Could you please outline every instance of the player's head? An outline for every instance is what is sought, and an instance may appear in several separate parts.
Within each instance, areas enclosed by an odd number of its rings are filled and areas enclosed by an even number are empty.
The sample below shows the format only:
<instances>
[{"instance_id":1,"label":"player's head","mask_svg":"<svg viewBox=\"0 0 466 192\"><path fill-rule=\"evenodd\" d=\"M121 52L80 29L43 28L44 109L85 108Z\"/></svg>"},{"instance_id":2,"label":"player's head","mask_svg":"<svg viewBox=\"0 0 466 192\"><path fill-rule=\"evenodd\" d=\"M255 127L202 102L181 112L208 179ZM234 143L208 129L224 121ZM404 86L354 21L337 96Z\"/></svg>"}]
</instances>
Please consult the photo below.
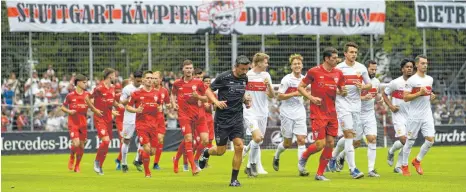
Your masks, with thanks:
<instances>
[{"instance_id":1,"label":"player's head","mask_svg":"<svg viewBox=\"0 0 466 192\"><path fill-rule=\"evenodd\" d=\"M240 4L236 4L232 1L213 1L209 9L209 21L211 25L215 30L217 33L222 34L231 34L233 31L233 26L236 21L238 17L238 12L240 7L237 6Z\"/></svg>"},{"instance_id":2,"label":"player's head","mask_svg":"<svg viewBox=\"0 0 466 192\"><path fill-rule=\"evenodd\" d=\"M207 75L204 75L203 77L203 81L205 86L210 87L211 81L211 77Z\"/></svg>"},{"instance_id":3,"label":"player's head","mask_svg":"<svg viewBox=\"0 0 466 192\"><path fill-rule=\"evenodd\" d=\"M85 76L81 74L77 74L75 77L74 81L74 85L75 85L81 89L84 90L87 88L87 82L88 78Z\"/></svg>"},{"instance_id":4,"label":"player's head","mask_svg":"<svg viewBox=\"0 0 466 192\"><path fill-rule=\"evenodd\" d=\"M123 88L131 82L131 80L129 79L124 79L122 82L122 86Z\"/></svg>"},{"instance_id":5,"label":"player's head","mask_svg":"<svg viewBox=\"0 0 466 192\"><path fill-rule=\"evenodd\" d=\"M400 68L403 75L404 76L409 77L413 75L414 69L414 63L415 63L413 59L409 58L406 58L402 60L400 64Z\"/></svg>"},{"instance_id":6,"label":"player's head","mask_svg":"<svg viewBox=\"0 0 466 192\"><path fill-rule=\"evenodd\" d=\"M143 72L141 71L136 71L135 73L134 71L133 77L134 75L133 81L133 85L137 88L141 86L143 79Z\"/></svg>"},{"instance_id":7,"label":"player's head","mask_svg":"<svg viewBox=\"0 0 466 192\"><path fill-rule=\"evenodd\" d=\"M336 49L332 47L328 47L326 48L325 48L322 54L323 59L324 63L326 63L330 65L331 67L335 67L337 64L338 57L338 53L337 49Z\"/></svg>"},{"instance_id":8,"label":"player's head","mask_svg":"<svg viewBox=\"0 0 466 192\"><path fill-rule=\"evenodd\" d=\"M269 65L268 63L270 56L264 53L256 53L253 58L253 67L260 70L261 71L266 71Z\"/></svg>"},{"instance_id":9,"label":"player's head","mask_svg":"<svg viewBox=\"0 0 466 192\"><path fill-rule=\"evenodd\" d=\"M377 67L377 63L373 60L367 60L369 61L365 61L367 62L365 63L368 70L369 77L372 79L373 78L376 76Z\"/></svg>"},{"instance_id":10,"label":"player's head","mask_svg":"<svg viewBox=\"0 0 466 192\"><path fill-rule=\"evenodd\" d=\"M203 79L204 73L202 69L200 68L195 68L194 70L194 74L195 78Z\"/></svg>"},{"instance_id":11,"label":"player's head","mask_svg":"<svg viewBox=\"0 0 466 192\"><path fill-rule=\"evenodd\" d=\"M349 42L345 44L344 53L346 60L352 63L356 61L357 56L358 52L358 48L359 48L357 44L353 42Z\"/></svg>"},{"instance_id":12,"label":"player's head","mask_svg":"<svg viewBox=\"0 0 466 192\"><path fill-rule=\"evenodd\" d=\"M188 77L189 78L193 76L193 70L194 72L193 63L191 60L186 60L184 61L183 62L182 67L183 75L184 77Z\"/></svg>"},{"instance_id":13,"label":"player's head","mask_svg":"<svg viewBox=\"0 0 466 192\"><path fill-rule=\"evenodd\" d=\"M291 56L290 54L289 60L290 66L294 74L295 73L300 73L302 72L303 64L303 57L299 54L292 54Z\"/></svg>"},{"instance_id":14,"label":"player's head","mask_svg":"<svg viewBox=\"0 0 466 192\"><path fill-rule=\"evenodd\" d=\"M244 55L239 55L241 56L238 56L235 63L235 67L234 72L237 77L245 77L248 70L249 70L251 61Z\"/></svg>"},{"instance_id":15,"label":"player's head","mask_svg":"<svg viewBox=\"0 0 466 192\"><path fill-rule=\"evenodd\" d=\"M415 60L415 64L418 71L425 73L426 72L428 67L428 63L427 56L423 55L419 55L417 56L416 56Z\"/></svg>"},{"instance_id":16,"label":"player's head","mask_svg":"<svg viewBox=\"0 0 466 192\"><path fill-rule=\"evenodd\" d=\"M143 75L143 85L146 87L151 87L153 83L153 75L152 73L154 72L150 71L145 71Z\"/></svg>"},{"instance_id":17,"label":"player's head","mask_svg":"<svg viewBox=\"0 0 466 192\"><path fill-rule=\"evenodd\" d=\"M161 73L160 71L157 71L153 72L153 82L155 86L157 86L161 84Z\"/></svg>"},{"instance_id":18,"label":"player's head","mask_svg":"<svg viewBox=\"0 0 466 192\"><path fill-rule=\"evenodd\" d=\"M116 78L116 71L114 69L110 68L106 68L105 70L104 68L103 75L103 79L106 80L108 79L112 82L110 83L114 83L114 82Z\"/></svg>"}]
</instances>

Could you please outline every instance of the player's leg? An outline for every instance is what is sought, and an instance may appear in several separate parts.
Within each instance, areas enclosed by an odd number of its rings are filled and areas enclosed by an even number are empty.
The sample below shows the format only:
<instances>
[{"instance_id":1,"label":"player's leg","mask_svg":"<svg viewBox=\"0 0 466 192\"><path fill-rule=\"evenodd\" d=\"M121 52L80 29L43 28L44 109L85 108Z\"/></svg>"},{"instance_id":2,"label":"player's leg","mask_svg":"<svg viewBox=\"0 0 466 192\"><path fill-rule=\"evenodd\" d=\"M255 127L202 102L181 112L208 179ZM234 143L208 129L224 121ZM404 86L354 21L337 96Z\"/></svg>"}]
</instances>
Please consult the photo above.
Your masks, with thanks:
<instances>
[{"instance_id":1,"label":"player's leg","mask_svg":"<svg viewBox=\"0 0 466 192\"><path fill-rule=\"evenodd\" d=\"M338 126L337 125L337 120L332 120L335 122L329 122L326 128L327 129L326 133L327 133L325 140L325 146L322 152L320 157L318 169L316 173L315 180L322 181L326 181L330 180L328 179L324 176L325 169L327 166L332 157L332 153L334 145L335 136L337 135Z\"/></svg>"},{"instance_id":2,"label":"player's leg","mask_svg":"<svg viewBox=\"0 0 466 192\"><path fill-rule=\"evenodd\" d=\"M107 155L110 141L110 134L112 134L108 132L108 128L110 123L105 122L103 119L100 119L94 118L95 122L95 124L98 134L99 139L100 137L101 142L97 151L97 152L94 164L94 171L102 176L103 174L102 166L106 156Z\"/></svg>"},{"instance_id":3,"label":"player's leg","mask_svg":"<svg viewBox=\"0 0 466 192\"><path fill-rule=\"evenodd\" d=\"M393 165L394 161L394 155L397 150L401 149L399 153L397 162L395 166L394 171L396 173L401 173L401 167L402 163L403 151L402 149L407 140L406 133L406 120L403 114L400 114L394 113L392 118L394 126L395 136L398 140L394 142L394 143L390 149L389 149L387 157L387 163L391 166Z\"/></svg>"},{"instance_id":4,"label":"player's leg","mask_svg":"<svg viewBox=\"0 0 466 192\"><path fill-rule=\"evenodd\" d=\"M345 145L344 150L346 155L346 159L351 173L352 177L356 179L362 178L365 175L357 169L355 163L355 153L354 149L353 142L355 135L355 129L358 125L359 121L359 113L353 112L351 113L340 116L339 121L342 127L344 134L345 141Z\"/></svg>"},{"instance_id":5,"label":"player's leg","mask_svg":"<svg viewBox=\"0 0 466 192\"><path fill-rule=\"evenodd\" d=\"M205 148L202 153L199 159L199 165L201 169L205 168L209 158L211 155L216 156L222 156L226 151L226 147L229 137L228 137L231 131L231 128L225 127L221 127L220 125L216 124L214 126L216 138L216 146L214 146L210 148Z\"/></svg>"},{"instance_id":6,"label":"player's leg","mask_svg":"<svg viewBox=\"0 0 466 192\"><path fill-rule=\"evenodd\" d=\"M419 132L422 125L422 122L419 120L411 120L409 119L407 123L407 140L404 146L403 147L402 167L402 172L404 176L410 176L410 173L408 167L408 161L409 157L412 147L414 144Z\"/></svg>"},{"instance_id":7,"label":"player's leg","mask_svg":"<svg viewBox=\"0 0 466 192\"><path fill-rule=\"evenodd\" d=\"M375 113L371 118L363 122L361 121L363 125L363 129L367 140L367 144L368 168L368 176L371 177L380 177L380 176L375 169L376 155L377 132L377 126L375 117Z\"/></svg>"},{"instance_id":8,"label":"player's leg","mask_svg":"<svg viewBox=\"0 0 466 192\"><path fill-rule=\"evenodd\" d=\"M155 155L153 169L158 170L160 170L161 169L159 165L159 161L163 150L164 140L165 133L158 133L157 136L158 143L157 143Z\"/></svg>"},{"instance_id":9,"label":"player's leg","mask_svg":"<svg viewBox=\"0 0 466 192\"><path fill-rule=\"evenodd\" d=\"M291 147L292 144L293 132L294 121L286 117L282 116L280 116L281 122L281 128L280 126L282 137L283 135L283 141L279 144L278 144L273 160L273 167L275 171L279 171L279 164L280 154L286 150L286 149Z\"/></svg>"},{"instance_id":10,"label":"player's leg","mask_svg":"<svg viewBox=\"0 0 466 192\"><path fill-rule=\"evenodd\" d=\"M232 165L232 171L230 183L230 186L235 187L241 186L241 185L237 178L242 161L243 142L242 135L238 134L236 135L230 135L230 137L235 137L233 138L234 150L235 154L234 155ZM242 127L238 127L241 128L242 130Z\"/></svg>"},{"instance_id":11,"label":"player's leg","mask_svg":"<svg viewBox=\"0 0 466 192\"><path fill-rule=\"evenodd\" d=\"M258 146L258 150L259 152L257 154L257 168L258 174L268 174L268 173L264 168L262 164L261 158L261 154L262 155L260 146L263 142L263 139L266 132L267 124L267 117L262 117L264 118L259 118L258 123L258 124L260 131L262 140L261 141Z\"/></svg>"},{"instance_id":12,"label":"player's leg","mask_svg":"<svg viewBox=\"0 0 466 192\"><path fill-rule=\"evenodd\" d=\"M326 128L329 122L328 120L318 119L313 119L311 120L312 126L311 125L312 130L313 138L315 141L314 143L308 146L308 147L303 153L299 161L298 162L298 167L299 175L302 176L308 176L309 172L305 169L307 161L310 155L314 154L322 150L326 144L326 140L327 130Z\"/></svg>"},{"instance_id":13,"label":"player's leg","mask_svg":"<svg viewBox=\"0 0 466 192\"><path fill-rule=\"evenodd\" d=\"M337 142L336 146L332 153L332 158L329 162L329 170L333 172L338 171L336 172L340 172L343 168L344 164L344 158L339 159L339 154L343 151L344 151L345 142L343 130L341 126L339 124L338 127L338 131L337 138L339 138Z\"/></svg>"},{"instance_id":14,"label":"player's leg","mask_svg":"<svg viewBox=\"0 0 466 192\"><path fill-rule=\"evenodd\" d=\"M263 137L258 124L258 120L254 119L248 119L246 122L248 123L249 131L250 131L252 135L252 139L250 142L250 148L249 157L248 161L247 168L250 168L253 177L258 175L258 170L257 166L258 160L258 153L260 153L260 149L259 149L261 142L262 144Z\"/></svg>"},{"instance_id":15,"label":"player's leg","mask_svg":"<svg viewBox=\"0 0 466 192\"><path fill-rule=\"evenodd\" d=\"M191 167L192 173L193 175L197 175L199 172L194 162L193 149L193 138L192 133L193 131L191 126L192 124L191 120L186 118L181 118L183 119L179 119L179 122L181 127L182 133L184 137L184 142L186 154L188 161Z\"/></svg>"},{"instance_id":16,"label":"player's leg","mask_svg":"<svg viewBox=\"0 0 466 192\"><path fill-rule=\"evenodd\" d=\"M121 150L122 157L121 161L122 163L122 170L125 174L128 170L128 167L127 158L129 150L130 144L131 139L134 134L135 129L135 125L133 124L123 124L122 136L123 138Z\"/></svg>"},{"instance_id":17,"label":"player's leg","mask_svg":"<svg viewBox=\"0 0 466 192\"><path fill-rule=\"evenodd\" d=\"M69 170L73 170L73 168L75 161L76 151L77 153L77 148L79 145L79 132L78 127L68 124L69 130L70 138L72 141L72 142L70 146L70 154L68 164L68 168Z\"/></svg>"},{"instance_id":18,"label":"player's leg","mask_svg":"<svg viewBox=\"0 0 466 192\"><path fill-rule=\"evenodd\" d=\"M209 132L209 137L208 135L209 141L209 143L207 145L208 148L211 148L212 147L212 143L215 137L213 136L215 136L214 127L214 122L212 118L208 118L210 119L207 119L207 124Z\"/></svg>"},{"instance_id":19,"label":"player's leg","mask_svg":"<svg viewBox=\"0 0 466 192\"><path fill-rule=\"evenodd\" d=\"M412 164L416 169L417 173L421 175L423 174L423 170L421 166L421 162L429 150L433 145L434 144L435 130L433 122L434 121L424 120L423 125L422 123L421 131L424 137L425 137L425 141L420 150L417 156L417 157L412 160Z\"/></svg>"},{"instance_id":20,"label":"player's leg","mask_svg":"<svg viewBox=\"0 0 466 192\"><path fill-rule=\"evenodd\" d=\"M119 121L116 121L115 123L116 125L119 138L120 142L119 150L119 154L117 158L115 160L116 166L116 170L121 170L121 165L122 155L121 148L122 150L123 140L122 134L123 127L123 123Z\"/></svg>"},{"instance_id":21,"label":"player's leg","mask_svg":"<svg viewBox=\"0 0 466 192\"><path fill-rule=\"evenodd\" d=\"M141 152L144 169L145 175L145 177L151 177L150 168L149 170L149 165L151 153L151 141L152 143L151 135L149 132L145 131L138 131L138 135L140 143L141 144L143 149Z\"/></svg>"},{"instance_id":22,"label":"player's leg","mask_svg":"<svg viewBox=\"0 0 466 192\"><path fill-rule=\"evenodd\" d=\"M77 148L76 155L76 163L74 168L74 172L80 172L80 163L82 159L84 153L85 147L85 145L87 141L87 123L80 128L79 135L79 147Z\"/></svg>"},{"instance_id":23,"label":"player's leg","mask_svg":"<svg viewBox=\"0 0 466 192\"><path fill-rule=\"evenodd\" d=\"M209 142L209 136L207 124L205 117L200 117L197 121L195 127L196 130L199 136L199 142L197 146L197 150L194 159L195 161L197 166L199 166L199 158L203 151L207 146Z\"/></svg>"}]
</instances>

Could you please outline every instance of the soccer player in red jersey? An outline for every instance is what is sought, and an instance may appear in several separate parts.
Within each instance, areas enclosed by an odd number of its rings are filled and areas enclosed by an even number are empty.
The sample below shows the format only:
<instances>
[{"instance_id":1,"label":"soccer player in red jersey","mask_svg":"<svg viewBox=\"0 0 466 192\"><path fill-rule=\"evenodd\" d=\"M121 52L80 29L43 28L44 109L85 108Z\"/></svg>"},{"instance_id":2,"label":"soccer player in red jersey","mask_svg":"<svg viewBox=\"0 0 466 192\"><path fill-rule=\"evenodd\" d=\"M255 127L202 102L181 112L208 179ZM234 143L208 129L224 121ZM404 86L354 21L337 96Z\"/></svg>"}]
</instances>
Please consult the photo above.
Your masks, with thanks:
<instances>
[{"instance_id":1,"label":"soccer player in red jersey","mask_svg":"<svg viewBox=\"0 0 466 192\"><path fill-rule=\"evenodd\" d=\"M84 147L87 140L87 115L86 115L89 105L93 111L96 112L96 109L92 103L89 99L90 94L86 91L87 83L87 79L84 75L78 74L74 80L74 85L76 85L76 89L72 92L67 95L63 104L61 110L69 114L68 119L68 126L70 134L70 138L72 139L71 152L68 166L69 170L73 170L73 164L74 166L74 172L79 172L80 170L79 166L84 152ZM75 166L74 164L75 156L76 154L76 162Z\"/></svg>"},{"instance_id":2,"label":"soccer player in red jersey","mask_svg":"<svg viewBox=\"0 0 466 192\"><path fill-rule=\"evenodd\" d=\"M334 140L338 132L338 126L337 115L335 107L336 94L346 96L347 92L345 85L345 79L341 70L334 68L337 64L338 52L335 48L325 48L323 55L324 64L311 68L307 73L305 77L298 86L298 91L305 97L311 101L310 109L311 113L310 117L312 125L312 134L316 142L310 145L302 155L298 163L298 168L301 176L305 176L309 175L305 168L308 159L310 155L318 152L323 149L320 159L320 163L315 178L317 180L326 181L328 180L323 174L328 163L332 156L332 152L334 145ZM311 92L310 94L306 91L306 87L311 83Z\"/></svg>"},{"instance_id":3,"label":"soccer player in red jersey","mask_svg":"<svg viewBox=\"0 0 466 192\"><path fill-rule=\"evenodd\" d=\"M123 130L123 120L125 108L123 107L118 107L117 110L120 115L116 116L115 117L115 122L118 132L120 143L120 148L118 157L115 160L116 166L116 170L121 170L121 165L122 155L121 150L123 142L122 132ZM122 87L126 86L129 82L129 81L130 80L126 79L124 80L123 80L122 84L118 83L115 86L115 101L119 103L120 103L120 97L122 93Z\"/></svg>"},{"instance_id":4,"label":"soccer player in red jersey","mask_svg":"<svg viewBox=\"0 0 466 192\"><path fill-rule=\"evenodd\" d=\"M209 141L207 148L212 148L212 142L214 138L214 123L213 116L214 106L211 100L209 100L209 102L204 103L205 110L207 126L209 131L209 137L208 135ZM210 76L204 75L203 80L204 84L206 88L210 88L211 80Z\"/></svg>"},{"instance_id":5,"label":"soccer player in red jersey","mask_svg":"<svg viewBox=\"0 0 466 192\"><path fill-rule=\"evenodd\" d=\"M113 106L117 107L121 107L124 105L118 104L115 100L115 95L113 83L115 80L115 70L110 68L106 68L103 72L103 79L99 85L95 88L91 96L94 100L94 104L97 110L94 114L94 125L97 129L98 137L100 138L101 142L98 149L94 164L94 171L100 175L103 175L103 171L102 167L108 152L109 145L112 135L113 122L112 121L112 115L118 116L120 114L116 111L112 111Z\"/></svg>"},{"instance_id":6,"label":"soccer player in red jersey","mask_svg":"<svg viewBox=\"0 0 466 192\"><path fill-rule=\"evenodd\" d=\"M194 162L192 140L193 142L193 127L195 127L198 132L201 139L201 143L206 146L208 142L208 132L204 113L205 112L201 102L207 102L207 98L205 95L205 88L202 80L193 77L193 64L191 60L185 60L182 67L183 73L183 77L175 81L172 88L172 106L178 109L178 118L182 133L184 137L184 142L186 154L189 162L191 166L192 174L196 175L201 171L196 166ZM178 162L174 161L174 166L176 170ZM178 108L177 106L175 102L178 101Z\"/></svg>"},{"instance_id":7,"label":"soccer player in red jersey","mask_svg":"<svg viewBox=\"0 0 466 192\"><path fill-rule=\"evenodd\" d=\"M157 138L158 142L156 146L152 146L156 148L156 149L153 167L154 170L160 170L159 161L163 150L164 138L166 132L165 117L164 118L163 104L164 104L168 107L170 107L170 99L168 91L165 87L162 86L162 76L160 71L157 71L153 73L154 90L155 89L160 97L158 103L160 104L159 108L159 112L157 114Z\"/></svg>"},{"instance_id":8,"label":"soccer player in red jersey","mask_svg":"<svg viewBox=\"0 0 466 192\"><path fill-rule=\"evenodd\" d=\"M151 177L151 174L149 166L150 158L151 155L155 154L155 147L157 144L157 132L156 128L158 123L157 120L157 113L159 113L158 104L159 100L159 96L157 91L153 87L153 75L151 71L145 71L143 77L143 87L139 89L132 93L131 97L126 107L129 112L136 113L136 129L140 144L143 146L143 150L141 152L144 168L145 173L145 177Z\"/></svg>"}]
</instances>

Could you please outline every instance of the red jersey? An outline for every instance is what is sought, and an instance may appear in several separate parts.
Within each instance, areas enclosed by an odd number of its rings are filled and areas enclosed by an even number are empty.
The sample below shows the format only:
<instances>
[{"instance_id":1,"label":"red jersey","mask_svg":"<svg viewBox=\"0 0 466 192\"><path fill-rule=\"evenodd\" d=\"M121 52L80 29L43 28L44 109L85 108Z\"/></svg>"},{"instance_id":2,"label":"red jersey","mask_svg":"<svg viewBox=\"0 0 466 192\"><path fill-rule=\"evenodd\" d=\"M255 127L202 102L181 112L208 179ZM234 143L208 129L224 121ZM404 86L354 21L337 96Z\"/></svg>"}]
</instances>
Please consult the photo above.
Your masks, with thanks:
<instances>
[{"instance_id":1,"label":"red jersey","mask_svg":"<svg viewBox=\"0 0 466 192\"><path fill-rule=\"evenodd\" d=\"M118 108L117 110L120 115L116 116L115 119L116 122L121 122L122 124L124 115L125 108L124 107L122 108ZM121 93L117 93L116 95L115 93L115 101L117 102L121 101L120 100Z\"/></svg>"},{"instance_id":2,"label":"red jersey","mask_svg":"<svg viewBox=\"0 0 466 192\"><path fill-rule=\"evenodd\" d=\"M322 99L321 106L310 103L311 119L332 119L337 117L335 106L335 102L337 89L343 87L345 84L345 80L342 71L338 69L334 68L330 71L325 70L322 65L319 65L308 70L308 71L305 77L302 81L307 84L311 84L311 95Z\"/></svg>"},{"instance_id":3,"label":"red jersey","mask_svg":"<svg viewBox=\"0 0 466 192\"><path fill-rule=\"evenodd\" d=\"M79 114L80 115L86 115L88 110L88 106L86 103L85 98L89 96L90 94L86 91L82 91L84 92L80 94L75 91L77 90L74 90L74 91L68 94L65 99L63 105L69 109L70 110L74 110L77 112L74 116Z\"/></svg>"},{"instance_id":4,"label":"red jersey","mask_svg":"<svg viewBox=\"0 0 466 192\"><path fill-rule=\"evenodd\" d=\"M167 89L163 87L159 87L159 89L156 89L157 94L160 96L158 102L160 105L164 103L167 104L171 103L170 102L169 94ZM164 115L163 111L159 111L159 113L157 113L157 119L160 120L164 121Z\"/></svg>"},{"instance_id":5,"label":"red jersey","mask_svg":"<svg viewBox=\"0 0 466 192\"><path fill-rule=\"evenodd\" d=\"M107 88L102 81L96 88L95 88L92 94L92 96L94 99L94 104L97 109L102 111L103 115L103 117L97 116L99 115L94 114L94 118L100 118L106 120L110 122L112 119L112 109L115 96L114 87L113 85Z\"/></svg>"},{"instance_id":6,"label":"red jersey","mask_svg":"<svg viewBox=\"0 0 466 192\"><path fill-rule=\"evenodd\" d=\"M199 114L200 115L205 115L201 113L204 112L203 107L192 95L193 91L196 91L198 95L205 95L206 90L204 85L201 79L194 78L191 80L186 82L182 78L176 80L173 85L172 92L174 94L178 97L177 98L179 108L178 110L179 116L186 117L194 116Z\"/></svg>"},{"instance_id":7,"label":"red jersey","mask_svg":"<svg viewBox=\"0 0 466 192\"><path fill-rule=\"evenodd\" d=\"M158 104L159 96L154 88L149 91L147 91L141 88L132 93L129 101L128 105L137 108L142 104L144 108L142 113L136 113L136 130L143 130L147 131L154 130L154 132L157 122L156 114L158 113Z\"/></svg>"}]
</instances>

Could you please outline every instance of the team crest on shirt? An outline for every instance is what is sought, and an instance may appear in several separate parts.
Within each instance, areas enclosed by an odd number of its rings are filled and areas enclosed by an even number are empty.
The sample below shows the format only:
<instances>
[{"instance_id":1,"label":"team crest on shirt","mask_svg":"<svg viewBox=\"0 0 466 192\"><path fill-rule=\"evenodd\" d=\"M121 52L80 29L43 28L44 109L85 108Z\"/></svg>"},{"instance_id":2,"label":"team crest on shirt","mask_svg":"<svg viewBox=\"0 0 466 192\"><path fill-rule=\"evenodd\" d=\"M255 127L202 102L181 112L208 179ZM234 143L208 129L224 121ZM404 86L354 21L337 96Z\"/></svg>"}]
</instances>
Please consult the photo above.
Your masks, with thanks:
<instances>
[{"instance_id":1,"label":"team crest on shirt","mask_svg":"<svg viewBox=\"0 0 466 192\"><path fill-rule=\"evenodd\" d=\"M143 137L141 136L140 135L139 139L142 144L143 141Z\"/></svg>"},{"instance_id":2,"label":"team crest on shirt","mask_svg":"<svg viewBox=\"0 0 466 192\"><path fill-rule=\"evenodd\" d=\"M166 95L162 93L161 96L162 100L163 100L165 96Z\"/></svg>"},{"instance_id":3,"label":"team crest on shirt","mask_svg":"<svg viewBox=\"0 0 466 192\"><path fill-rule=\"evenodd\" d=\"M105 129L103 129L100 131L102 135L105 135Z\"/></svg>"},{"instance_id":4,"label":"team crest on shirt","mask_svg":"<svg viewBox=\"0 0 466 192\"><path fill-rule=\"evenodd\" d=\"M338 83L339 79L340 78L336 77L334 79L335 83Z\"/></svg>"},{"instance_id":5,"label":"team crest on shirt","mask_svg":"<svg viewBox=\"0 0 466 192\"><path fill-rule=\"evenodd\" d=\"M158 99L158 97L156 96L154 96L154 100L157 101Z\"/></svg>"},{"instance_id":6,"label":"team crest on shirt","mask_svg":"<svg viewBox=\"0 0 466 192\"><path fill-rule=\"evenodd\" d=\"M71 137L74 137L74 132L71 132Z\"/></svg>"},{"instance_id":7,"label":"team crest on shirt","mask_svg":"<svg viewBox=\"0 0 466 192\"><path fill-rule=\"evenodd\" d=\"M361 72L358 70L356 70L356 74L359 78L361 76Z\"/></svg>"},{"instance_id":8,"label":"team crest on shirt","mask_svg":"<svg viewBox=\"0 0 466 192\"><path fill-rule=\"evenodd\" d=\"M195 85L194 86L193 84L192 89L194 92L197 88L197 86Z\"/></svg>"},{"instance_id":9,"label":"team crest on shirt","mask_svg":"<svg viewBox=\"0 0 466 192\"><path fill-rule=\"evenodd\" d=\"M184 125L181 129L183 133L185 132L185 128Z\"/></svg>"}]
</instances>

